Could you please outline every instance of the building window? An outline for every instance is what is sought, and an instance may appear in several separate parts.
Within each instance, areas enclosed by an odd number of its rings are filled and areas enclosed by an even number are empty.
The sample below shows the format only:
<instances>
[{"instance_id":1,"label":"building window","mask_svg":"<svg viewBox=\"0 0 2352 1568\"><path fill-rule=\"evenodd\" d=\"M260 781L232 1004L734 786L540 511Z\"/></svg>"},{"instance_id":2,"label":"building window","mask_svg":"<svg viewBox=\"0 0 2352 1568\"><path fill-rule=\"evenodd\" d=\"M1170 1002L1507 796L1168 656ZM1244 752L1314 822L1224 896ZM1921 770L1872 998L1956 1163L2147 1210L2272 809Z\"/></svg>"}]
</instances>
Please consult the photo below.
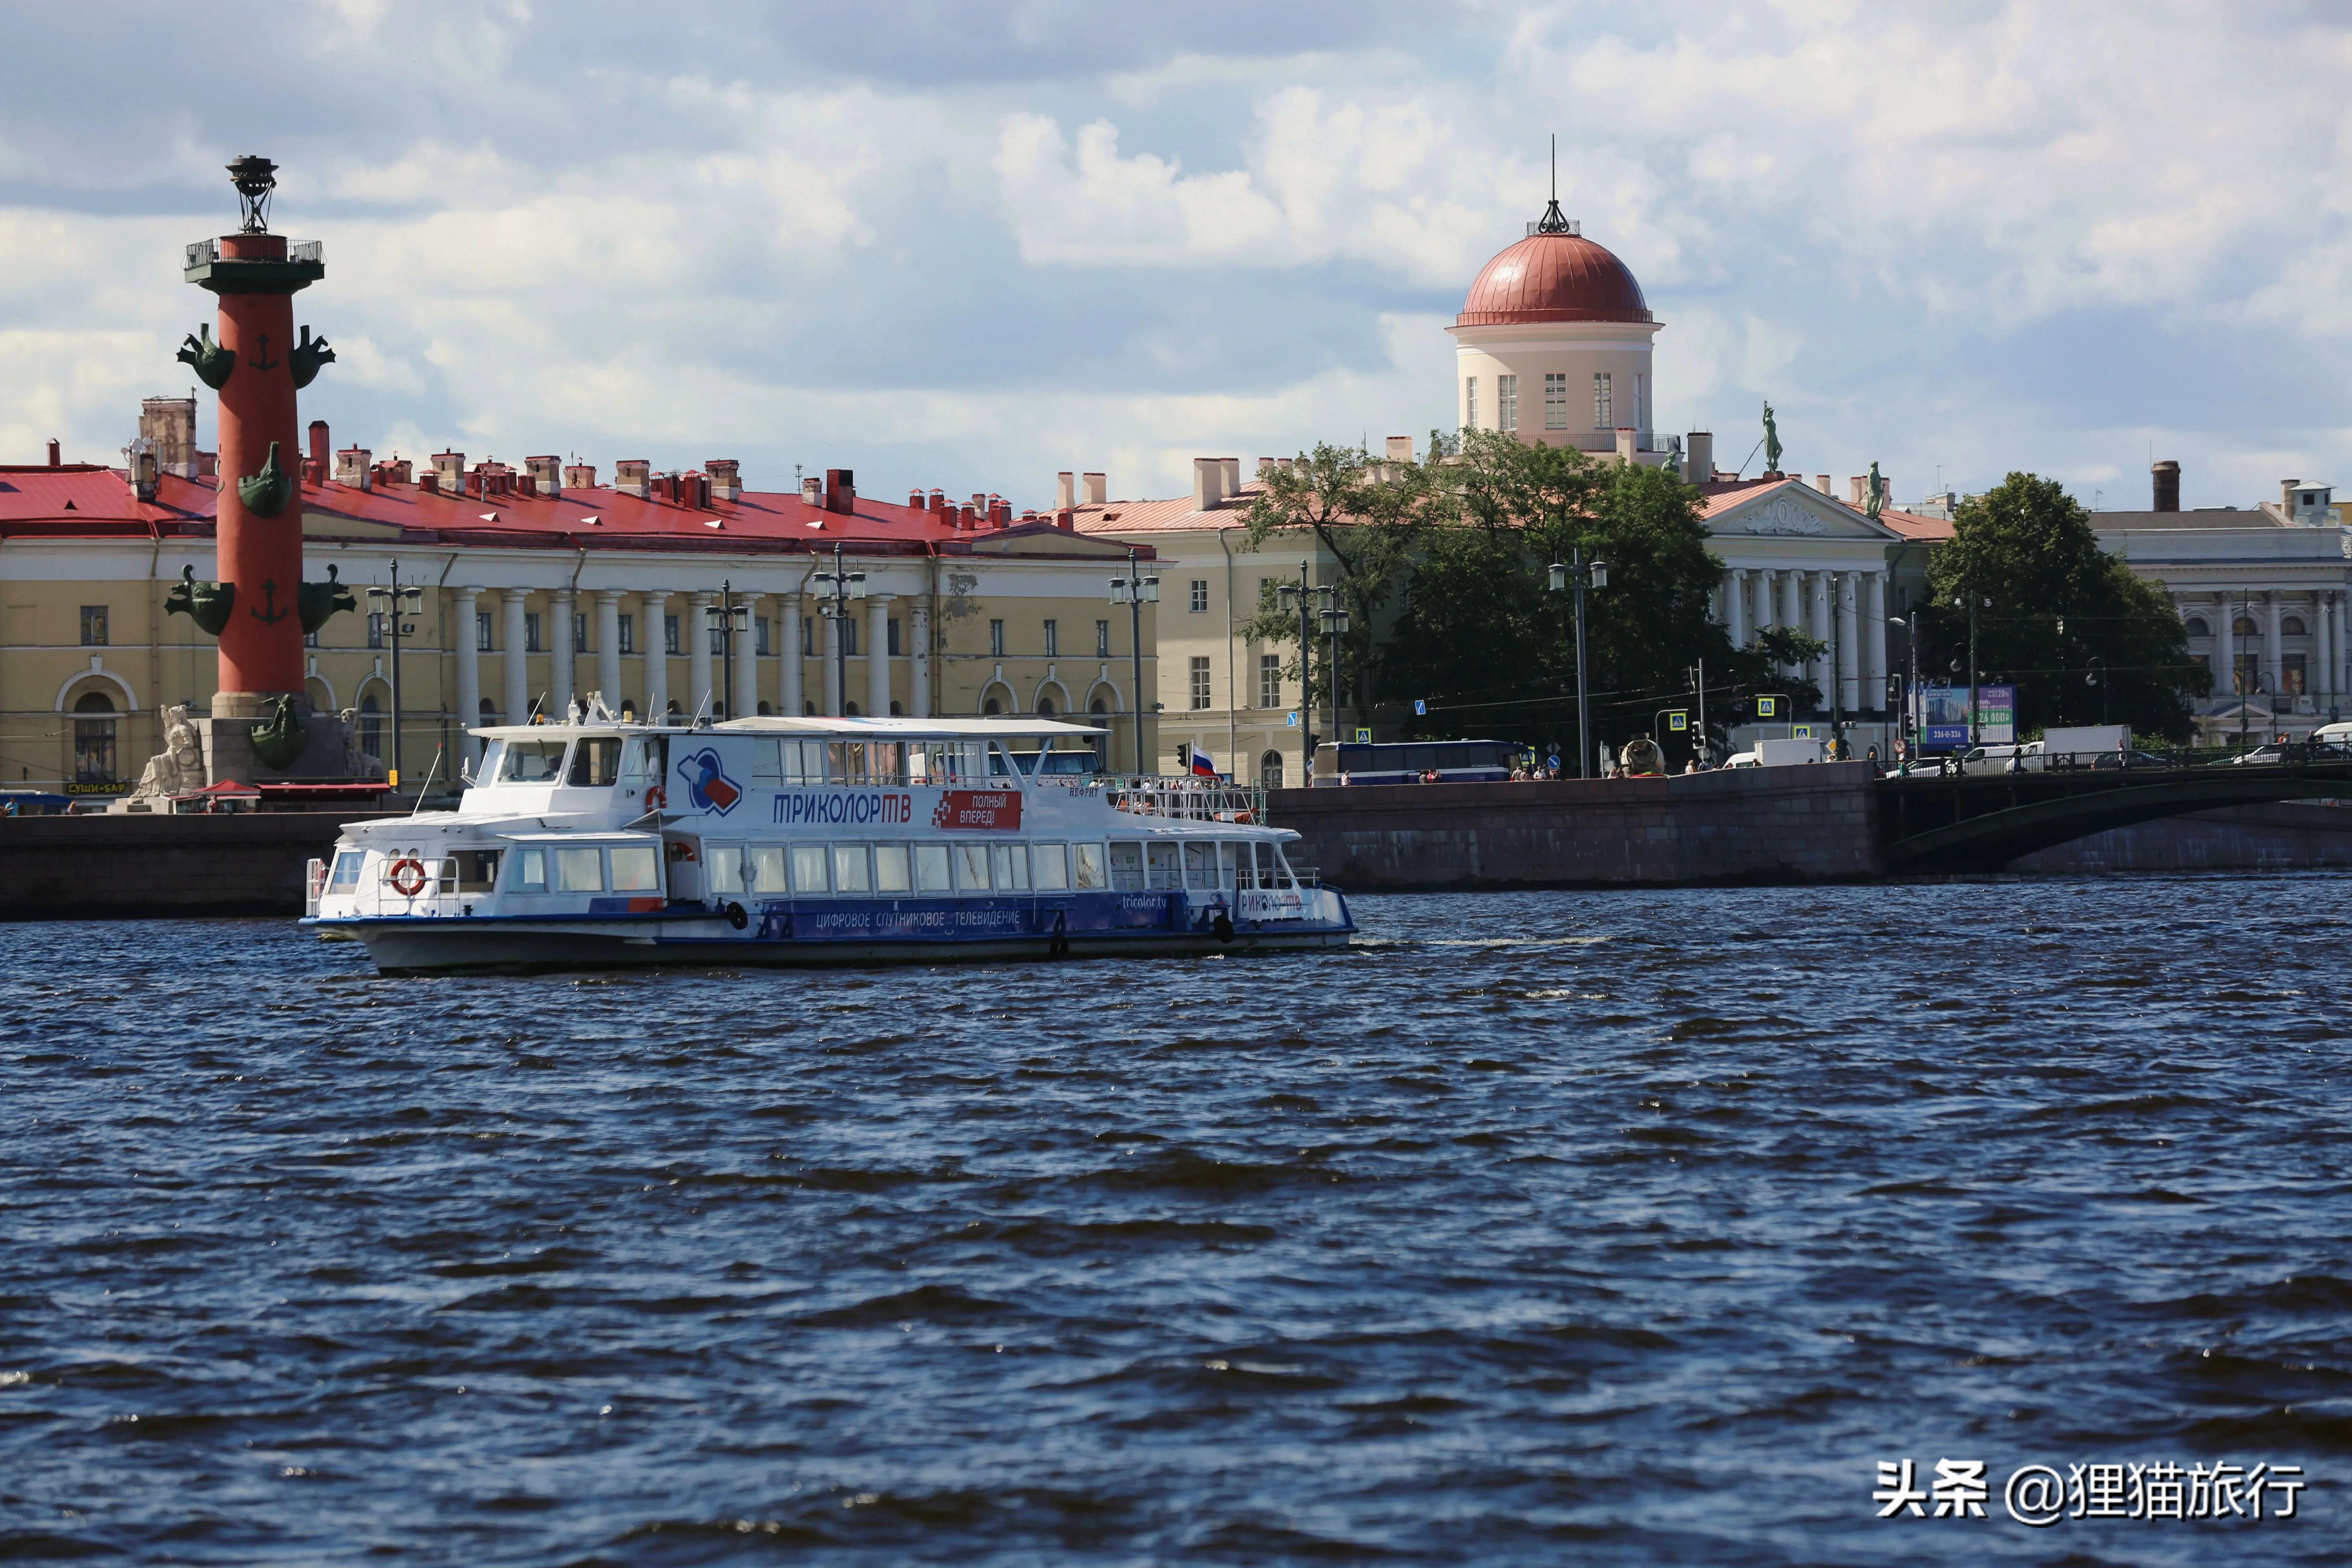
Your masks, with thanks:
<instances>
[{"instance_id":1,"label":"building window","mask_svg":"<svg viewBox=\"0 0 2352 1568\"><path fill-rule=\"evenodd\" d=\"M2252 619L2243 616L2238 616L2233 622L2233 634L2240 638L2246 638L2260 636L2260 629Z\"/></svg>"},{"instance_id":2,"label":"building window","mask_svg":"<svg viewBox=\"0 0 2352 1568\"><path fill-rule=\"evenodd\" d=\"M380 612L369 612L367 617L367 647L373 649L381 649L386 646L386 614Z\"/></svg>"},{"instance_id":3,"label":"building window","mask_svg":"<svg viewBox=\"0 0 2352 1568\"><path fill-rule=\"evenodd\" d=\"M2210 627L2203 618L2193 616L2186 621L2185 631L2188 636L2193 637L2205 637L2210 636Z\"/></svg>"},{"instance_id":4,"label":"building window","mask_svg":"<svg viewBox=\"0 0 2352 1568\"><path fill-rule=\"evenodd\" d=\"M804 616L801 622L801 653L803 657L814 657L816 652L814 621Z\"/></svg>"},{"instance_id":5,"label":"building window","mask_svg":"<svg viewBox=\"0 0 2352 1568\"><path fill-rule=\"evenodd\" d=\"M631 655L636 652L634 615L625 613L618 616L616 632L617 652L623 655Z\"/></svg>"},{"instance_id":6,"label":"building window","mask_svg":"<svg viewBox=\"0 0 2352 1568\"><path fill-rule=\"evenodd\" d=\"M2281 626L2282 635L2291 637L2303 637L2308 635L2306 626L2301 617L2290 615L2283 617Z\"/></svg>"},{"instance_id":7,"label":"building window","mask_svg":"<svg viewBox=\"0 0 2352 1568\"><path fill-rule=\"evenodd\" d=\"M1635 376L1635 402L1633 411L1633 422L1637 428L1646 430L1649 426L1646 401L1646 375L1637 373Z\"/></svg>"},{"instance_id":8,"label":"building window","mask_svg":"<svg viewBox=\"0 0 2352 1568\"><path fill-rule=\"evenodd\" d=\"M726 651L726 627L719 621L712 618L707 627L709 651L714 657L723 657Z\"/></svg>"},{"instance_id":9,"label":"building window","mask_svg":"<svg viewBox=\"0 0 2352 1568\"><path fill-rule=\"evenodd\" d=\"M901 642L901 622L896 618L887 620L887 655L893 658L903 657Z\"/></svg>"},{"instance_id":10,"label":"building window","mask_svg":"<svg viewBox=\"0 0 2352 1568\"><path fill-rule=\"evenodd\" d=\"M840 622L842 650L846 657L858 657L859 623L856 619L845 617Z\"/></svg>"},{"instance_id":11,"label":"building window","mask_svg":"<svg viewBox=\"0 0 2352 1568\"><path fill-rule=\"evenodd\" d=\"M109 647L109 611L106 605L82 605L80 609L80 640L82 647Z\"/></svg>"},{"instance_id":12,"label":"building window","mask_svg":"<svg viewBox=\"0 0 2352 1568\"><path fill-rule=\"evenodd\" d=\"M74 760L75 782L85 784L110 784L116 779L115 707L104 693L90 691L74 703ZM105 611L102 606L97 610L102 640ZM91 611L84 607L85 626Z\"/></svg>"},{"instance_id":13,"label":"building window","mask_svg":"<svg viewBox=\"0 0 2352 1568\"><path fill-rule=\"evenodd\" d=\"M1194 657L1190 659L1191 708L1200 710L1210 708L1212 700L1211 662L1207 657Z\"/></svg>"},{"instance_id":14,"label":"building window","mask_svg":"<svg viewBox=\"0 0 2352 1568\"><path fill-rule=\"evenodd\" d=\"M1269 789L1283 788L1284 761L1282 754L1276 751L1269 751L1262 754L1259 762L1258 781L1262 787Z\"/></svg>"},{"instance_id":15,"label":"building window","mask_svg":"<svg viewBox=\"0 0 2352 1568\"><path fill-rule=\"evenodd\" d=\"M2259 655L2249 652L2240 652L2235 656L2235 692L2243 695L2256 693L2262 687Z\"/></svg>"},{"instance_id":16,"label":"building window","mask_svg":"<svg viewBox=\"0 0 2352 1568\"><path fill-rule=\"evenodd\" d=\"M1204 579L1190 580L1188 613L1205 613L1209 606L1209 582Z\"/></svg>"},{"instance_id":17,"label":"building window","mask_svg":"<svg viewBox=\"0 0 2352 1568\"><path fill-rule=\"evenodd\" d=\"M666 655L676 656L681 652L680 617L676 615L665 615L663 620L664 651Z\"/></svg>"},{"instance_id":18,"label":"building window","mask_svg":"<svg viewBox=\"0 0 2352 1568\"><path fill-rule=\"evenodd\" d=\"M756 657L770 657L772 651L772 621L764 616L754 619L754 652Z\"/></svg>"},{"instance_id":19,"label":"building window","mask_svg":"<svg viewBox=\"0 0 2352 1568\"><path fill-rule=\"evenodd\" d=\"M317 648L320 647L320 634L317 631L305 631L303 638L303 646L308 648Z\"/></svg>"},{"instance_id":20,"label":"building window","mask_svg":"<svg viewBox=\"0 0 2352 1568\"><path fill-rule=\"evenodd\" d=\"M1096 635L1096 655L1099 658L1108 658L1110 654L1110 622L1107 619L1098 619L1095 622Z\"/></svg>"},{"instance_id":21,"label":"building window","mask_svg":"<svg viewBox=\"0 0 2352 1568\"><path fill-rule=\"evenodd\" d=\"M1478 410L1477 377L1465 377L1465 404L1464 425L1465 428L1479 428Z\"/></svg>"},{"instance_id":22,"label":"building window","mask_svg":"<svg viewBox=\"0 0 2352 1568\"><path fill-rule=\"evenodd\" d=\"M1601 372L1593 374L1594 417L1596 429L1609 430L1615 427L1612 373Z\"/></svg>"},{"instance_id":23,"label":"building window","mask_svg":"<svg viewBox=\"0 0 2352 1568\"><path fill-rule=\"evenodd\" d=\"M381 705L375 695L371 692L362 697L359 710L359 739L362 753L382 759L384 755Z\"/></svg>"},{"instance_id":24,"label":"building window","mask_svg":"<svg viewBox=\"0 0 2352 1568\"><path fill-rule=\"evenodd\" d=\"M590 616L586 612L574 613L572 625L573 634L573 652L583 653L591 651L592 647L589 627Z\"/></svg>"},{"instance_id":25,"label":"building window","mask_svg":"<svg viewBox=\"0 0 2352 1568\"><path fill-rule=\"evenodd\" d=\"M990 652L992 657L1000 658L1004 657L1004 622L1001 619L992 619L989 624Z\"/></svg>"},{"instance_id":26,"label":"building window","mask_svg":"<svg viewBox=\"0 0 2352 1568\"><path fill-rule=\"evenodd\" d=\"M1551 430L1565 430L1568 426L1568 378L1565 373L1547 373L1545 376L1545 428Z\"/></svg>"},{"instance_id":27,"label":"building window","mask_svg":"<svg viewBox=\"0 0 2352 1568\"><path fill-rule=\"evenodd\" d=\"M475 636L477 651L483 652L495 651L494 632L494 614L488 611L478 611L476 615Z\"/></svg>"},{"instance_id":28,"label":"building window","mask_svg":"<svg viewBox=\"0 0 2352 1568\"><path fill-rule=\"evenodd\" d=\"M2306 688L2306 656L2303 654L2283 654L2281 676L2283 693L2299 696L2305 694Z\"/></svg>"},{"instance_id":29,"label":"building window","mask_svg":"<svg viewBox=\"0 0 2352 1568\"><path fill-rule=\"evenodd\" d=\"M1053 658L1058 657L1058 622L1054 619L1045 619L1043 623L1043 653L1045 658Z\"/></svg>"},{"instance_id":30,"label":"building window","mask_svg":"<svg viewBox=\"0 0 2352 1568\"><path fill-rule=\"evenodd\" d=\"M1517 374L1503 374L1496 377L1497 405L1497 430L1515 431L1518 426Z\"/></svg>"},{"instance_id":31,"label":"building window","mask_svg":"<svg viewBox=\"0 0 2352 1568\"><path fill-rule=\"evenodd\" d=\"M538 653L545 651L542 637L542 618L541 613L528 612L525 616L526 651L530 653ZM381 646L372 641L371 646Z\"/></svg>"},{"instance_id":32,"label":"building window","mask_svg":"<svg viewBox=\"0 0 2352 1568\"><path fill-rule=\"evenodd\" d=\"M1265 653L1258 657L1258 708L1270 710L1282 708L1283 704L1282 685L1282 659L1280 654Z\"/></svg>"}]
</instances>

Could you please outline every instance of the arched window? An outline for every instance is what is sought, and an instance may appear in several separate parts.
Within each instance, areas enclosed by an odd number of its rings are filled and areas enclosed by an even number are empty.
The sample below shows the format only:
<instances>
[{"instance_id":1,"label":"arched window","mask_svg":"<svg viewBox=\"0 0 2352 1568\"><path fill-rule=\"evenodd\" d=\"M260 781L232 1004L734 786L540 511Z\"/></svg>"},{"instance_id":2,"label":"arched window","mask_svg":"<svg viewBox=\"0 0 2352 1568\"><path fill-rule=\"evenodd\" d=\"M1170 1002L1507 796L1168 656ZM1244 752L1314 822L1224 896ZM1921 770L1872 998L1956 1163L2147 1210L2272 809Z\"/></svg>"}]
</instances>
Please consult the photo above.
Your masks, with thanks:
<instances>
[{"instance_id":1,"label":"arched window","mask_svg":"<svg viewBox=\"0 0 2352 1568\"><path fill-rule=\"evenodd\" d=\"M757 703L757 715L761 716L772 716L773 711L771 703L763 700Z\"/></svg>"},{"instance_id":2,"label":"arched window","mask_svg":"<svg viewBox=\"0 0 2352 1568\"><path fill-rule=\"evenodd\" d=\"M363 753L380 758L384 756L382 708L374 692L371 691L362 696L359 708L359 734L361 750Z\"/></svg>"},{"instance_id":3,"label":"arched window","mask_svg":"<svg viewBox=\"0 0 2352 1568\"><path fill-rule=\"evenodd\" d=\"M620 701L619 715L624 721L632 722L636 721L639 710L638 706L633 698L624 697Z\"/></svg>"},{"instance_id":4,"label":"arched window","mask_svg":"<svg viewBox=\"0 0 2352 1568\"><path fill-rule=\"evenodd\" d=\"M1052 717L1058 711L1052 699L1041 697L1036 703L1036 713L1042 717Z\"/></svg>"},{"instance_id":5,"label":"arched window","mask_svg":"<svg viewBox=\"0 0 2352 1568\"><path fill-rule=\"evenodd\" d=\"M1259 760L1258 783L1266 789L1278 789L1283 787L1284 760L1279 751L1267 751Z\"/></svg>"},{"instance_id":6,"label":"arched window","mask_svg":"<svg viewBox=\"0 0 2352 1568\"><path fill-rule=\"evenodd\" d=\"M484 727L498 724L499 716L496 704L490 698L483 698L478 702L479 721Z\"/></svg>"},{"instance_id":7,"label":"arched window","mask_svg":"<svg viewBox=\"0 0 2352 1568\"><path fill-rule=\"evenodd\" d=\"M1109 710L1106 700L1100 697L1095 697L1089 704L1089 712L1095 714L1107 714Z\"/></svg>"},{"instance_id":8,"label":"arched window","mask_svg":"<svg viewBox=\"0 0 2352 1568\"><path fill-rule=\"evenodd\" d=\"M116 722L112 716L116 710L110 699L102 692L91 691L74 702L74 781L86 784L111 784L116 778Z\"/></svg>"},{"instance_id":9,"label":"arched window","mask_svg":"<svg viewBox=\"0 0 2352 1568\"><path fill-rule=\"evenodd\" d=\"M845 716L853 717L861 716L858 705L854 700L845 702L844 711Z\"/></svg>"},{"instance_id":10,"label":"arched window","mask_svg":"<svg viewBox=\"0 0 2352 1568\"><path fill-rule=\"evenodd\" d=\"M2307 635L2307 626L2300 616L2287 616L2283 618L2282 626L2282 634L2285 636L2299 637Z\"/></svg>"},{"instance_id":11,"label":"arched window","mask_svg":"<svg viewBox=\"0 0 2352 1568\"><path fill-rule=\"evenodd\" d=\"M666 716L673 719L682 717L683 711L679 700L673 698L667 700Z\"/></svg>"},{"instance_id":12,"label":"arched window","mask_svg":"<svg viewBox=\"0 0 2352 1568\"><path fill-rule=\"evenodd\" d=\"M814 717L817 713L814 700L804 700L803 709L804 716Z\"/></svg>"},{"instance_id":13,"label":"arched window","mask_svg":"<svg viewBox=\"0 0 2352 1568\"><path fill-rule=\"evenodd\" d=\"M2187 635L2192 637L2205 637L2210 636L2210 630L2209 623L2201 617L2191 616L2187 620L2185 627Z\"/></svg>"},{"instance_id":14,"label":"arched window","mask_svg":"<svg viewBox=\"0 0 2352 1568\"><path fill-rule=\"evenodd\" d=\"M899 700L894 699L889 705L890 715L895 717L903 716L903 705Z\"/></svg>"},{"instance_id":15,"label":"arched window","mask_svg":"<svg viewBox=\"0 0 2352 1568\"><path fill-rule=\"evenodd\" d=\"M2260 629L2251 618L2242 616L2235 617L2233 624L2233 634L2240 637L2251 637L2260 635Z\"/></svg>"},{"instance_id":16,"label":"arched window","mask_svg":"<svg viewBox=\"0 0 2352 1568\"><path fill-rule=\"evenodd\" d=\"M991 697L984 701L982 711L983 716L1001 716L1002 710L997 699Z\"/></svg>"}]
</instances>

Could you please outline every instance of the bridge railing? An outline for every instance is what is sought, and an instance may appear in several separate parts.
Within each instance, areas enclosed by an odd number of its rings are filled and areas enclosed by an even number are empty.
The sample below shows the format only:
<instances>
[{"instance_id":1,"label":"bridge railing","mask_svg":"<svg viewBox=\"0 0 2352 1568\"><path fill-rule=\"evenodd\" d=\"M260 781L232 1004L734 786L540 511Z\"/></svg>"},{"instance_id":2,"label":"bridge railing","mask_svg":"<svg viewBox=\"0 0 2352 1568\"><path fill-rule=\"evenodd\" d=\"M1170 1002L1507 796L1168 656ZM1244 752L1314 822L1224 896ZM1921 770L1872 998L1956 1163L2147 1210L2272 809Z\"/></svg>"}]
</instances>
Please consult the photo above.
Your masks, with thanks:
<instances>
[{"instance_id":1,"label":"bridge railing","mask_svg":"<svg viewBox=\"0 0 2352 1568\"><path fill-rule=\"evenodd\" d=\"M2024 773L2145 772L2221 765L2251 766L2352 763L2352 746L2305 739L2298 742L2250 743L2246 746L2185 746L2158 750L2110 751L2023 754L2016 770ZM1947 753L1940 757L1914 761L1906 774L1900 768L1888 769L1887 777L1935 778L1998 776L2011 771L2007 756L1986 757L1965 764L1960 753Z\"/></svg>"}]
</instances>

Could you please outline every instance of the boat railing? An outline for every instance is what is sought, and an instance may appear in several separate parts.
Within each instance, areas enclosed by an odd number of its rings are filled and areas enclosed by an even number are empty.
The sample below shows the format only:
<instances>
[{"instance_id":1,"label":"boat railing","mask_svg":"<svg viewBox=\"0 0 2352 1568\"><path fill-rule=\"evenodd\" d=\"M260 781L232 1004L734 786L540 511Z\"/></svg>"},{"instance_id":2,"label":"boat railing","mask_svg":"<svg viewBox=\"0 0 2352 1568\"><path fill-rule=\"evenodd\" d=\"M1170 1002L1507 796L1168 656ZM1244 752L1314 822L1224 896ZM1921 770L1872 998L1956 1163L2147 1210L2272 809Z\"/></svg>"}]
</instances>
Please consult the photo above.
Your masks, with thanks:
<instances>
[{"instance_id":1,"label":"boat railing","mask_svg":"<svg viewBox=\"0 0 2352 1568\"><path fill-rule=\"evenodd\" d=\"M1204 822L1264 823L1265 819L1265 792L1262 787L1185 775L1075 775L1039 781L1070 789L1073 794L1096 795L1114 808L1138 815Z\"/></svg>"}]
</instances>

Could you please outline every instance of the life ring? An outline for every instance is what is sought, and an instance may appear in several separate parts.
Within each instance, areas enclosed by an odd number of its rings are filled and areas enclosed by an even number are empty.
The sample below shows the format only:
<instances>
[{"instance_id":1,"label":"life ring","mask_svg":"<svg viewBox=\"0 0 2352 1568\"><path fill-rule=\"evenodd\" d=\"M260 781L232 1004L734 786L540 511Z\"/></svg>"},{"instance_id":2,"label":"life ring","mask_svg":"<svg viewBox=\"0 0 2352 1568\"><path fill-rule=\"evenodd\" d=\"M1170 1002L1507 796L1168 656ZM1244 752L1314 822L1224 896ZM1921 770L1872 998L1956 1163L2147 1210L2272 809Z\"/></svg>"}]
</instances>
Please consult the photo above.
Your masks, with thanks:
<instances>
[{"instance_id":1,"label":"life ring","mask_svg":"<svg viewBox=\"0 0 2352 1568\"><path fill-rule=\"evenodd\" d=\"M660 810L666 807L666 794L661 785L648 787L645 794L644 801L647 810Z\"/></svg>"},{"instance_id":2,"label":"life ring","mask_svg":"<svg viewBox=\"0 0 2352 1568\"><path fill-rule=\"evenodd\" d=\"M395 892L405 898L413 898L423 890L426 883L426 876L421 861L410 857L394 861L389 869L387 880Z\"/></svg>"}]
</instances>

